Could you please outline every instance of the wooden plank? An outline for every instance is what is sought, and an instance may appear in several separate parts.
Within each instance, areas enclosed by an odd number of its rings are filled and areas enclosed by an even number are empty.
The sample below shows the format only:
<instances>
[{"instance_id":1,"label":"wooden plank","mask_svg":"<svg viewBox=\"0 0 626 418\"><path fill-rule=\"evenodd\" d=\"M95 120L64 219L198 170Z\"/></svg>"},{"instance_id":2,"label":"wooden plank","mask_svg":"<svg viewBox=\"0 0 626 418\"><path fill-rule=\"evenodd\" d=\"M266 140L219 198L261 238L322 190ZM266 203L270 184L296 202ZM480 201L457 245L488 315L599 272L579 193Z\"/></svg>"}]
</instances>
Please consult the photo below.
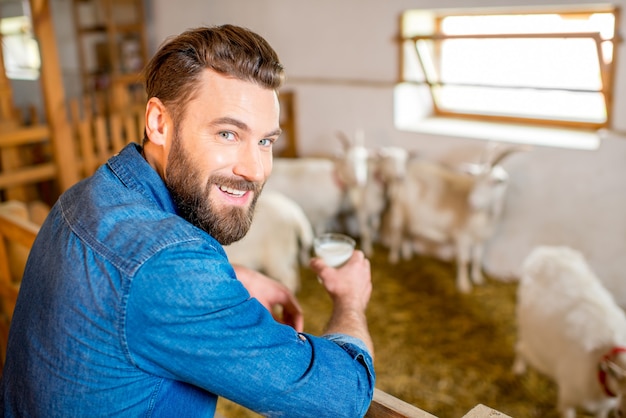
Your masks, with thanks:
<instances>
[{"instance_id":1,"label":"wooden plank","mask_svg":"<svg viewBox=\"0 0 626 418\"><path fill-rule=\"evenodd\" d=\"M94 151L93 141L91 127L91 119L80 120L76 127L80 145L80 152L82 164L81 177L87 177L94 170L97 163Z\"/></svg>"},{"instance_id":2,"label":"wooden plank","mask_svg":"<svg viewBox=\"0 0 626 418\"><path fill-rule=\"evenodd\" d=\"M138 106L136 115L137 135L136 142L142 145L145 131L145 108L142 106ZM132 142L131 140L126 142Z\"/></svg>"},{"instance_id":3,"label":"wooden plank","mask_svg":"<svg viewBox=\"0 0 626 418\"><path fill-rule=\"evenodd\" d=\"M126 137L125 144L133 142L141 144L144 136L145 120L145 103L134 102L127 110L124 114L125 133Z\"/></svg>"},{"instance_id":4,"label":"wooden plank","mask_svg":"<svg viewBox=\"0 0 626 418\"><path fill-rule=\"evenodd\" d=\"M110 118L111 141L112 147L112 154L118 152L123 148L124 144L124 129L122 121L120 114L112 114ZM128 116L124 116L124 122L130 118Z\"/></svg>"},{"instance_id":5,"label":"wooden plank","mask_svg":"<svg viewBox=\"0 0 626 418\"><path fill-rule=\"evenodd\" d=\"M4 213L0 213L0 235L9 240L28 248L31 248L34 242L36 236L39 230L39 227L31 221L19 217Z\"/></svg>"},{"instance_id":6,"label":"wooden plank","mask_svg":"<svg viewBox=\"0 0 626 418\"><path fill-rule=\"evenodd\" d=\"M38 125L30 127L23 126L5 121L0 123L1 130L0 131L0 173L5 174L14 173L33 166L35 158L32 153L34 147L29 146L35 144L47 144L49 137L49 130L47 125ZM32 196L37 194L35 187L17 178L13 178L14 181L6 184L4 196L5 200L15 200L26 201L30 200Z\"/></svg>"},{"instance_id":7,"label":"wooden plank","mask_svg":"<svg viewBox=\"0 0 626 418\"><path fill-rule=\"evenodd\" d=\"M10 260L9 258L7 244L3 238L0 233L0 283L12 283L12 274L10 268Z\"/></svg>"},{"instance_id":8,"label":"wooden plank","mask_svg":"<svg viewBox=\"0 0 626 418\"><path fill-rule=\"evenodd\" d=\"M91 175L102 164L108 159L108 146L107 123L107 119L103 116L97 116L94 120L94 134L95 138L96 160L96 164L87 175Z\"/></svg>"},{"instance_id":9,"label":"wooden plank","mask_svg":"<svg viewBox=\"0 0 626 418\"><path fill-rule=\"evenodd\" d=\"M375 388L374 393L374 397L369 409L365 416L367 418L436 418L435 416L395 397L379 389Z\"/></svg>"},{"instance_id":10,"label":"wooden plank","mask_svg":"<svg viewBox=\"0 0 626 418\"><path fill-rule=\"evenodd\" d=\"M280 126L283 132L283 137L286 142L280 154L280 157L287 158L296 158L297 156L296 116L295 101L294 93L291 91L283 91L279 93L279 100L281 108L280 117Z\"/></svg>"},{"instance_id":11,"label":"wooden plank","mask_svg":"<svg viewBox=\"0 0 626 418\"><path fill-rule=\"evenodd\" d=\"M41 63L41 82L46 113L46 117L51 131L51 143L54 159L58 168L57 179L61 191L64 191L79 180L79 170L71 128L67 117L66 104L56 39L50 8L50 0L29 0L34 31L40 45Z\"/></svg>"},{"instance_id":12,"label":"wooden plank","mask_svg":"<svg viewBox=\"0 0 626 418\"><path fill-rule=\"evenodd\" d=\"M20 169L24 165L25 165L22 157L19 151L18 147L6 147L0 150L0 165L2 168L2 172L14 172ZM6 188L6 199L11 199L16 200L27 201L28 192L27 191L26 185L19 183L15 183Z\"/></svg>"},{"instance_id":13,"label":"wooden plank","mask_svg":"<svg viewBox=\"0 0 626 418\"><path fill-rule=\"evenodd\" d=\"M0 147L5 147L39 143L47 141L50 137L51 132L47 124L34 125L36 126L21 127L8 130L3 130L0 134Z\"/></svg>"},{"instance_id":14,"label":"wooden plank","mask_svg":"<svg viewBox=\"0 0 626 418\"><path fill-rule=\"evenodd\" d=\"M511 418L510 416L482 404L478 404L473 408L467 414L462 417L464 418Z\"/></svg>"},{"instance_id":15,"label":"wooden plank","mask_svg":"<svg viewBox=\"0 0 626 418\"><path fill-rule=\"evenodd\" d=\"M2 269L0 269L0 296L2 296L3 305L2 306L3 313L10 321L13 311L19 290L19 283L14 283L9 266L9 258L8 246L11 244L16 244L28 249L32 247L36 236L39 230L39 226L30 221L8 213L2 212L0 215L0 261L2 261ZM9 202L4 204L11 204Z\"/></svg>"},{"instance_id":16,"label":"wooden plank","mask_svg":"<svg viewBox=\"0 0 626 418\"><path fill-rule=\"evenodd\" d=\"M0 41L0 121L8 120L13 122L16 118L13 100L12 90L10 81L6 75L2 48L2 44Z\"/></svg>"},{"instance_id":17,"label":"wooden plank","mask_svg":"<svg viewBox=\"0 0 626 418\"><path fill-rule=\"evenodd\" d=\"M10 266L9 253L9 246L17 244L29 249L31 248L39 230L39 226L27 220L11 214L2 212L0 215L0 298L1 302L0 329L0 374L4 364L10 323L19 291L19 283L14 283L9 264ZM6 206L11 202L5 202Z\"/></svg>"},{"instance_id":18,"label":"wooden plank","mask_svg":"<svg viewBox=\"0 0 626 418\"><path fill-rule=\"evenodd\" d=\"M81 114L79 104L79 102L77 98L72 98L74 99L70 99L69 103L70 111L70 115L71 121L73 125L77 124L81 119Z\"/></svg>"},{"instance_id":19,"label":"wooden plank","mask_svg":"<svg viewBox=\"0 0 626 418\"><path fill-rule=\"evenodd\" d=\"M46 163L44 164L39 164L35 166L25 167L8 172L0 173L0 189L4 189L13 186L37 182L54 179L56 177L57 171L56 167L54 163Z\"/></svg>"}]
</instances>

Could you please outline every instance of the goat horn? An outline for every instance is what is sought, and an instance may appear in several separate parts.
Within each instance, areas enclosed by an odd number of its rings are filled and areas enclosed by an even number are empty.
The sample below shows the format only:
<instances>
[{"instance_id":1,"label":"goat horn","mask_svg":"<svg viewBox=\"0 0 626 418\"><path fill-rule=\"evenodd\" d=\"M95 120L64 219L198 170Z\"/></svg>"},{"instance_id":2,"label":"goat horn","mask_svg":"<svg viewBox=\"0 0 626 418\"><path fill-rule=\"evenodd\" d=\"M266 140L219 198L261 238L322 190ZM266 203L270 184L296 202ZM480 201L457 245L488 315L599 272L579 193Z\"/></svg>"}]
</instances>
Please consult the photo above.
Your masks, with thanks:
<instances>
[{"instance_id":1,"label":"goat horn","mask_svg":"<svg viewBox=\"0 0 626 418\"><path fill-rule=\"evenodd\" d=\"M527 145L516 145L514 146L510 146L502 150L494 157L490 163L491 166L493 167L497 165L510 155L517 152L526 152L531 150L531 147Z\"/></svg>"},{"instance_id":2,"label":"goat horn","mask_svg":"<svg viewBox=\"0 0 626 418\"><path fill-rule=\"evenodd\" d=\"M337 135L343 146L344 150L347 150L350 146L351 142L348 136L342 131L337 131Z\"/></svg>"}]
</instances>

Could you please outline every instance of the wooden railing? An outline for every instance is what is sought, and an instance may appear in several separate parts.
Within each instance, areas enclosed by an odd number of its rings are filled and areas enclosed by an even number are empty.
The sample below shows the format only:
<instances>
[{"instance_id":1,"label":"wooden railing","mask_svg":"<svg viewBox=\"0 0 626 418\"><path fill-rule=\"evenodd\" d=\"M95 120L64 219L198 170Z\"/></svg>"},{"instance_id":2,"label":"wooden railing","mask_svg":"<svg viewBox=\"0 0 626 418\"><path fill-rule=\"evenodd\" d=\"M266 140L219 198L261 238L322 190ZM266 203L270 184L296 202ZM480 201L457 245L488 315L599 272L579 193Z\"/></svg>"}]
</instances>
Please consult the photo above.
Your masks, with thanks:
<instances>
[{"instance_id":1,"label":"wooden railing","mask_svg":"<svg viewBox=\"0 0 626 418\"><path fill-rule=\"evenodd\" d=\"M0 189L8 199L27 200L32 199L33 195L28 186L33 184L56 179L57 173L57 168L52 160L38 161L34 156L33 150L37 148L41 149L45 148L50 137L50 131L47 125L20 126L8 121L2 121L0 125Z\"/></svg>"},{"instance_id":2,"label":"wooden railing","mask_svg":"<svg viewBox=\"0 0 626 418\"><path fill-rule=\"evenodd\" d=\"M435 416L395 397L379 389L375 389L373 400L368 411L365 416L367 418L436 418Z\"/></svg>"},{"instance_id":3,"label":"wooden railing","mask_svg":"<svg viewBox=\"0 0 626 418\"><path fill-rule=\"evenodd\" d=\"M39 230L39 225L16 213L10 206L20 202L5 202L0 209L0 372L4 364L6 345L8 338L8 330L17 298L22 271L22 266Z\"/></svg>"},{"instance_id":4,"label":"wooden railing","mask_svg":"<svg viewBox=\"0 0 626 418\"><path fill-rule=\"evenodd\" d=\"M365 418L437 418L437 417L413 405L407 403L379 389L375 389L374 397ZM512 418L507 415L482 404L478 404L462 417L458 418Z\"/></svg>"},{"instance_id":5,"label":"wooden railing","mask_svg":"<svg viewBox=\"0 0 626 418\"><path fill-rule=\"evenodd\" d=\"M45 124L37 124L29 126L19 125L11 121L0 121L0 191L3 201L14 200L28 202L38 199L52 203L59 195L41 196L41 184L48 182L57 184L58 192L64 192L63 186L59 180L60 171L71 172L73 178L81 179L90 175L111 156L120 150L129 142L141 142L143 137L144 120L144 107L134 106L114 114L105 115L85 111L90 107L77 100L71 100L72 119L70 123L71 137L63 139L67 149L64 158L64 166L59 166L59 160L51 157L52 135L50 127Z\"/></svg>"},{"instance_id":6,"label":"wooden railing","mask_svg":"<svg viewBox=\"0 0 626 418\"><path fill-rule=\"evenodd\" d=\"M102 164L127 144L131 142L141 143L143 138L144 124L144 105L132 105L123 111L107 114L95 112L91 110L94 106L84 98L82 101L74 100L70 101L71 124L77 150L76 163L80 178L84 178L92 174Z\"/></svg>"}]
</instances>

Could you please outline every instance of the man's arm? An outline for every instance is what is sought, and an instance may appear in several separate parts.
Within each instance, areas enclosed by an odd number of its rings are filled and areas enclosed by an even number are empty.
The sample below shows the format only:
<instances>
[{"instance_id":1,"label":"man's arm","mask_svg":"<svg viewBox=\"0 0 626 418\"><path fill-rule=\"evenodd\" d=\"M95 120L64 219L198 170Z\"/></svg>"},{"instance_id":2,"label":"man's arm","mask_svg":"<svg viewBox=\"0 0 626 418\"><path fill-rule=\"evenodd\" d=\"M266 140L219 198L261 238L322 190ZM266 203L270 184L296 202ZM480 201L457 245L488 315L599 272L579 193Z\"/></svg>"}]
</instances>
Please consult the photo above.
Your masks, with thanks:
<instances>
[{"instance_id":1,"label":"man's arm","mask_svg":"<svg viewBox=\"0 0 626 418\"><path fill-rule=\"evenodd\" d=\"M338 268L333 268L326 265L320 257L311 259L310 266L320 279L333 301L333 311L330 319L325 329L325 334L345 334L360 339L366 346L373 358L374 349L371 337L369 333L365 312L372 292L370 262L364 255L362 251L356 250L346 264Z\"/></svg>"}]
</instances>

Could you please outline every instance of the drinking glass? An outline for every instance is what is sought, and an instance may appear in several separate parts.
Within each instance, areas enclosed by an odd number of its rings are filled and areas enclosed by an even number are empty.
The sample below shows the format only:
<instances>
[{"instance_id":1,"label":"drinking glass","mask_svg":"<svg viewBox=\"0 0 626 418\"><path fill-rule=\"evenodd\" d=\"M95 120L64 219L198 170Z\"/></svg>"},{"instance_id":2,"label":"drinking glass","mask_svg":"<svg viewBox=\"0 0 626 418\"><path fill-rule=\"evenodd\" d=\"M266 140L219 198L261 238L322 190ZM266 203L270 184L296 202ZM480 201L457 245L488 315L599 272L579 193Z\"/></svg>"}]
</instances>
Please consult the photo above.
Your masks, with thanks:
<instances>
[{"instance_id":1,"label":"drinking glass","mask_svg":"<svg viewBox=\"0 0 626 418\"><path fill-rule=\"evenodd\" d=\"M344 234L332 232L324 233L314 238L314 249L316 256L321 257L328 266L336 268L344 264L351 256L354 250L356 243L352 237Z\"/></svg>"}]
</instances>

